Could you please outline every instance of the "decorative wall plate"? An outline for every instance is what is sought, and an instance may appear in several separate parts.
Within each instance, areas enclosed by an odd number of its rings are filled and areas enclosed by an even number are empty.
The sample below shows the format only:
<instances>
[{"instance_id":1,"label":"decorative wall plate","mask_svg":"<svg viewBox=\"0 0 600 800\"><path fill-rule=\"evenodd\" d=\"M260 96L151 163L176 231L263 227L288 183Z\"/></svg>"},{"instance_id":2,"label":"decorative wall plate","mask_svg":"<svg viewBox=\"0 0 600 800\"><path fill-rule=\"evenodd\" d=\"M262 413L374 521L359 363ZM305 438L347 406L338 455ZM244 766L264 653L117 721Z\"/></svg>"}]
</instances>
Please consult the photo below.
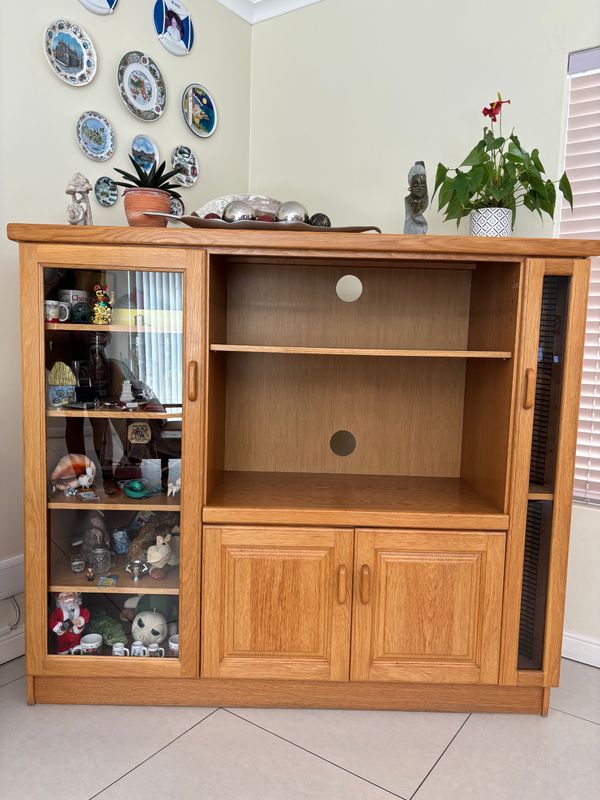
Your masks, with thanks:
<instances>
[{"instance_id":1,"label":"decorative wall plate","mask_svg":"<svg viewBox=\"0 0 600 800\"><path fill-rule=\"evenodd\" d=\"M180 165L184 166L184 170L173 177L176 182L183 187L190 187L194 185L198 177L198 161L196 156L191 149L183 145L179 145L174 150L171 156L171 168L173 169Z\"/></svg>"},{"instance_id":2,"label":"decorative wall plate","mask_svg":"<svg viewBox=\"0 0 600 800\"><path fill-rule=\"evenodd\" d=\"M90 158L96 161L106 161L113 155L115 148L115 134L109 121L100 113L93 111L87 111L78 118L76 129L77 142L84 153Z\"/></svg>"},{"instance_id":3,"label":"decorative wall plate","mask_svg":"<svg viewBox=\"0 0 600 800\"><path fill-rule=\"evenodd\" d=\"M160 163L159 152L157 145L150 137L144 134L139 134L133 138L131 145L130 153L135 162L145 171L149 172L154 164L158 167Z\"/></svg>"},{"instance_id":4,"label":"decorative wall plate","mask_svg":"<svg viewBox=\"0 0 600 800\"><path fill-rule=\"evenodd\" d=\"M94 13L98 15L108 15L112 13L118 2L118 0L79 0L81 4Z\"/></svg>"},{"instance_id":5,"label":"decorative wall plate","mask_svg":"<svg viewBox=\"0 0 600 800\"><path fill-rule=\"evenodd\" d=\"M184 90L182 101L182 109L184 118L191 131L196 135L202 138L207 138L213 134L217 126L217 109L213 99L209 92L202 86L198 84L192 84Z\"/></svg>"},{"instance_id":6,"label":"decorative wall plate","mask_svg":"<svg viewBox=\"0 0 600 800\"><path fill-rule=\"evenodd\" d=\"M185 206L182 200L178 198L171 196L171 214L178 217L181 217L185 215Z\"/></svg>"},{"instance_id":7,"label":"decorative wall plate","mask_svg":"<svg viewBox=\"0 0 600 800\"><path fill-rule=\"evenodd\" d=\"M95 184L94 191L95 196L100 205L107 207L114 205L117 201L118 197L118 189L112 178L104 176L98 179Z\"/></svg>"},{"instance_id":8,"label":"decorative wall plate","mask_svg":"<svg viewBox=\"0 0 600 800\"><path fill-rule=\"evenodd\" d=\"M190 52L194 39L194 30L190 15L184 5L178 0L157 0L154 9L154 26L159 39L165 48L175 56L185 56Z\"/></svg>"},{"instance_id":9,"label":"decorative wall plate","mask_svg":"<svg viewBox=\"0 0 600 800\"><path fill-rule=\"evenodd\" d=\"M54 72L66 83L77 86L89 84L96 74L97 62L95 49L90 38L78 24L66 19L56 19L48 27L44 33L44 48L47 59Z\"/></svg>"},{"instance_id":10,"label":"decorative wall plate","mask_svg":"<svg viewBox=\"0 0 600 800\"><path fill-rule=\"evenodd\" d=\"M117 81L122 100L133 115L142 120L150 122L159 119L166 107L166 86L162 75L158 67L150 57L140 51L130 51L121 58L117 71Z\"/></svg>"}]
</instances>

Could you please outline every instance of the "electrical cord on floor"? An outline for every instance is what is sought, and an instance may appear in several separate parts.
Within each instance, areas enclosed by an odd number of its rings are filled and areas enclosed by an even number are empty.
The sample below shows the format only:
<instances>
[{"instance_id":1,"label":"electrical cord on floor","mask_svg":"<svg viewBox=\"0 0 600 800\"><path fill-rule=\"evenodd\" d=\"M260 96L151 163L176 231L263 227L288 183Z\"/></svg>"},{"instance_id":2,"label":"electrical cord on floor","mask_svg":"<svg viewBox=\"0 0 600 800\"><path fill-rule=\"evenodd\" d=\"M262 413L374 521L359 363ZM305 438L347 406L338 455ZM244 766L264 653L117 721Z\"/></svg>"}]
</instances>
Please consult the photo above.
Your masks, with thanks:
<instances>
[{"instance_id":1,"label":"electrical cord on floor","mask_svg":"<svg viewBox=\"0 0 600 800\"><path fill-rule=\"evenodd\" d=\"M14 610L14 614L13 619L9 625L0 628L0 637L13 631L17 626L19 622L20 618L20 609L13 596L11 596L8 598L12 604Z\"/></svg>"}]
</instances>

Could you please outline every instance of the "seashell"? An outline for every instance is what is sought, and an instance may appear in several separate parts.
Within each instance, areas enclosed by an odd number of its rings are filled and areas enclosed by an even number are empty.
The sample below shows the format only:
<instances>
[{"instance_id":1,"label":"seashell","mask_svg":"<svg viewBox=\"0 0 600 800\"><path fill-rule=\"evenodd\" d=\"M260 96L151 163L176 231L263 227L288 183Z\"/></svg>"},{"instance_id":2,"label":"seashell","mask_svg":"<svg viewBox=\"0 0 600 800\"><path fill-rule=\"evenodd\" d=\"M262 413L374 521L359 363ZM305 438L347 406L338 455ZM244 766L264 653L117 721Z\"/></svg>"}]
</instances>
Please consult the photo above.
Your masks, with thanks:
<instances>
[{"instance_id":1,"label":"seashell","mask_svg":"<svg viewBox=\"0 0 600 800\"><path fill-rule=\"evenodd\" d=\"M80 485L79 476L91 472L92 480L96 472L96 467L93 461L83 454L68 454L60 459L51 475L51 480L59 489L78 488Z\"/></svg>"}]
</instances>

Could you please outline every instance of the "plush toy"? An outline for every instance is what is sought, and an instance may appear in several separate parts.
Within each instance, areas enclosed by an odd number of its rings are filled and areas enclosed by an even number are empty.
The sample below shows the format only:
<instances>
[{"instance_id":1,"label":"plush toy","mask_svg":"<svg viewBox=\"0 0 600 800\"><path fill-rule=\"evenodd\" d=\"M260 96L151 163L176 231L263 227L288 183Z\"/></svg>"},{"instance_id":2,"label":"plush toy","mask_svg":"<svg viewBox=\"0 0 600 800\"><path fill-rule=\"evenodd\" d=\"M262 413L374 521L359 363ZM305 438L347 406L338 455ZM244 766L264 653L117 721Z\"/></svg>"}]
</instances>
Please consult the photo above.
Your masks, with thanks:
<instances>
[{"instance_id":1,"label":"plush toy","mask_svg":"<svg viewBox=\"0 0 600 800\"><path fill-rule=\"evenodd\" d=\"M66 655L72 653L73 649L79 644L83 630L89 619L90 615L88 610L82 607L81 593L76 592L59 592L55 594L56 608L52 611L49 621L49 627L57 636L57 655Z\"/></svg>"},{"instance_id":2,"label":"plush toy","mask_svg":"<svg viewBox=\"0 0 600 800\"><path fill-rule=\"evenodd\" d=\"M99 285L95 285L94 290L95 299L92 317L90 321L92 324L103 325L111 324L112 319L112 306L115 302L114 292L112 292L109 299L108 285L103 288Z\"/></svg>"},{"instance_id":3,"label":"plush toy","mask_svg":"<svg viewBox=\"0 0 600 800\"><path fill-rule=\"evenodd\" d=\"M152 643L160 644L168 637L177 633L178 627L176 622L169 622L177 617L177 609L168 595L144 595L131 598L127 600L121 616L124 621L133 619L132 628L132 635L134 640L142 641L147 646Z\"/></svg>"},{"instance_id":4,"label":"plush toy","mask_svg":"<svg viewBox=\"0 0 600 800\"><path fill-rule=\"evenodd\" d=\"M176 512L157 512L143 525L138 534L131 542L129 549L128 556L130 560L146 560L148 548L155 543L157 535L165 535L171 531L179 522L179 514Z\"/></svg>"},{"instance_id":5,"label":"plush toy","mask_svg":"<svg viewBox=\"0 0 600 800\"><path fill-rule=\"evenodd\" d=\"M103 519L104 515L102 511L99 510L89 511L91 528L84 533L81 550L81 557L87 562L91 562L91 556L92 548L101 544L105 544L110 546L110 538Z\"/></svg>"},{"instance_id":6,"label":"plush toy","mask_svg":"<svg viewBox=\"0 0 600 800\"><path fill-rule=\"evenodd\" d=\"M94 633L102 635L104 643L111 646L117 643L121 643L126 644L128 640L124 632L123 626L115 619L111 617L103 610L93 607L90 611L89 620L86 626L86 633Z\"/></svg>"},{"instance_id":7,"label":"plush toy","mask_svg":"<svg viewBox=\"0 0 600 800\"><path fill-rule=\"evenodd\" d=\"M178 546L176 553L170 545L172 538L171 533L164 536L160 534L156 538L156 544L149 547L147 554L147 561L151 577L157 580L162 580L173 567L179 564ZM178 541L180 537L176 537Z\"/></svg>"}]
</instances>

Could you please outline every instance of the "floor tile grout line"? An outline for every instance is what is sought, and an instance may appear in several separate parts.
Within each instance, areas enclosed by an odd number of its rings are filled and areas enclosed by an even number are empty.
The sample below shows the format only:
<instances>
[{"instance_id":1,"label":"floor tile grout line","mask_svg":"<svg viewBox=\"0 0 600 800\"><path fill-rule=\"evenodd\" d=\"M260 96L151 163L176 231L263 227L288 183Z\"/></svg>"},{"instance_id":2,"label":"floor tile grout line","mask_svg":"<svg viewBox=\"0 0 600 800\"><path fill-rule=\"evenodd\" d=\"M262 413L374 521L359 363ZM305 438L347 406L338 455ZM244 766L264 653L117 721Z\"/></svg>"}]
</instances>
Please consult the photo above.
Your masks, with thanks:
<instances>
[{"instance_id":1,"label":"floor tile grout line","mask_svg":"<svg viewBox=\"0 0 600 800\"><path fill-rule=\"evenodd\" d=\"M402 800L407 799L379 785L368 779L363 777L332 761L276 733L250 720L235 713L227 708L223 708L223 710L242 721L252 725L265 732L331 765L393 796Z\"/></svg>"},{"instance_id":2,"label":"floor tile grout line","mask_svg":"<svg viewBox=\"0 0 600 800\"><path fill-rule=\"evenodd\" d=\"M203 723L207 719L217 712L221 708L215 708L214 710L170 741L154 753L133 767L118 778L90 797L89 800L93 800L100 795L144 764L149 761L165 749L199 725Z\"/></svg>"},{"instance_id":3,"label":"floor tile grout line","mask_svg":"<svg viewBox=\"0 0 600 800\"><path fill-rule=\"evenodd\" d=\"M595 725L600 726L600 722L597 722L562 710L554 707L550 706L551 709L558 712L590 723Z\"/></svg>"},{"instance_id":4,"label":"floor tile grout line","mask_svg":"<svg viewBox=\"0 0 600 800\"><path fill-rule=\"evenodd\" d=\"M4 688L4 687L9 685L12 683L22 679L26 677L26 675L21 675L23 676L19 676L19 677L0 685L0 689Z\"/></svg>"},{"instance_id":5,"label":"floor tile grout line","mask_svg":"<svg viewBox=\"0 0 600 800\"><path fill-rule=\"evenodd\" d=\"M469 714L460 727L456 732L448 744L430 769L417 788L409 800L412 800L426 781L442 758L449 748L453 742L462 730L472 715L470 712Z\"/></svg>"}]
</instances>

